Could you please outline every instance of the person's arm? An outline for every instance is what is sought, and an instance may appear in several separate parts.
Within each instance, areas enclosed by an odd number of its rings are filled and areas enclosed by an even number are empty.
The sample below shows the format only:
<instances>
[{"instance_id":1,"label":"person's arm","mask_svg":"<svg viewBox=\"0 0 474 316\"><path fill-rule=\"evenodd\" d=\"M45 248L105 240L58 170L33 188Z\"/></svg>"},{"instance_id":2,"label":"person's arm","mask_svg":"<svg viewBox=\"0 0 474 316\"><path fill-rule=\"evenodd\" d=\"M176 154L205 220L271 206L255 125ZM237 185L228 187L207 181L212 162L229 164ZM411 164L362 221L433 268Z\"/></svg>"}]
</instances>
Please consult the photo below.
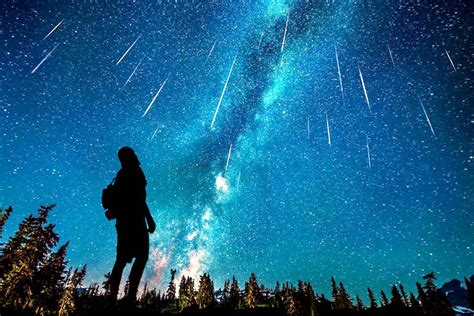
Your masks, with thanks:
<instances>
[{"instance_id":1,"label":"person's arm","mask_svg":"<svg viewBox=\"0 0 474 316\"><path fill-rule=\"evenodd\" d=\"M145 202L145 216L148 226L148 231L151 233L155 232L156 226L155 222L151 215L150 211L147 204Z\"/></svg>"}]
</instances>

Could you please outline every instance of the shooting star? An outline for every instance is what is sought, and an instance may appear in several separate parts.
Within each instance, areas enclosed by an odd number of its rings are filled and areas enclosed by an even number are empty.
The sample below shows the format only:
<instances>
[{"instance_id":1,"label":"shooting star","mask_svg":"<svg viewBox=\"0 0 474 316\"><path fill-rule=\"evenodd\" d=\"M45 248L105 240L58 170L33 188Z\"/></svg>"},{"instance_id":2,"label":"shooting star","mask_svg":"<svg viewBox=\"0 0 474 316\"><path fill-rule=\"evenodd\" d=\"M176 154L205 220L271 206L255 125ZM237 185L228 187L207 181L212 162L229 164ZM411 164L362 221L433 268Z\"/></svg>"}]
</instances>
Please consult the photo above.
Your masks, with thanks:
<instances>
[{"instance_id":1,"label":"shooting star","mask_svg":"<svg viewBox=\"0 0 474 316\"><path fill-rule=\"evenodd\" d=\"M367 151L368 163L368 167L371 168L371 158L370 151L369 142L368 135L366 135L366 147Z\"/></svg>"},{"instance_id":2,"label":"shooting star","mask_svg":"<svg viewBox=\"0 0 474 316\"><path fill-rule=\"evenodd\" d=\"M264 33L263 31L260 36L259 43L258 42L258 47L256 48L260 48L262 41Z\"/></svg>"},{"instance_id":3,"label":"shooting star","mask_svg":"<svg viewBox=\"0 0 474 316\"><path fill-rule=\"evenodd\" d=\"M237 182L237 188L238 190L240 186L241 172L240 170L238 175Z\"/></svg>"},{"instance_id":4,"label":"shooting star","mask_svg":"<svg viewBox=\"0 0 474 316\"><path fill-rule=\"evenodd\" d=\"M154 140L153 139L159 130L160 129L160 125L158 125L153 134L150 140Z\"/></svg>"},{"instance_id":5,"label":"shooting star","mask_svg":"<svg viewBox=\"0 0 474 316\"><path fill-rule=\"evenodd\" d=\"M387 43L387 46L389 53L391 61L393 65L394 68L395 66L393 55L390 47Z\"/></svg>"},{"instance_id":6,"label":"shooting star","mask_svg":"<svg viewBox=\"0 0 474 316\"><path fill-rule=\"evenodd\" d=\"M232 148L232 144L230 144L229 150L228 152L227 159L226 163L225 172L227 172L230 159L231 155Z\"/></svg>"},{"instance_id":7,"label":"shooting star","mask_svg":"<svg viewBox=\"0 0 474 316\"><path fill-rule=\"evenodd\" d=\"M46 39L63 23L64 19L63 19L42 39L44 40Z\"/></svg>"},{"instance_id":8,"label":"shooting star","mask_svg":"<svg viewBox=\"0 0 474 316\"><path fill-rule=\"evenodd\" d=\"M161 85L159 89L151 101L149 105L146 110L142 116L143 117L148 113L155 101L158 96L161 92L167 81L169 77L169 75Z\"/></svg>"},{"instance_id":9,"label":"shooting star","mask_svg":"<svg viewBox=\"0 0 474 316\"><path fill-rule=\"evenodd\" d=\"M210 57L214 49L217 42L217 40L215 40L212 46L210 51L209 52L208 57L207 55L206 61L207 63L207 61Z\"/></svg>"},{"instance_id":10,"label":"shooting star","mask_svg":"<svg viewBox=\"0 0 474 316\"><path fill-rule=\"evenodd\" d=\"M436 136L432 125L427 113L420 97L418 95L418 98L420 102L422 108L428 124L432 133L435 138L436 138Z\"/></svg>"},{"instance_id":11,"label":"shooting star","mask_svg":"<svg viewBox=\"0 0 474 316\"><path fill-rule=\"evenodd\" d=\"M138 67L139 67L143 60L143 57L135 67L131 74L128 78L124 85L122 86L124 87L129 83L132 77L135 73Z\"/></svg>"},{"instance_id":12,"label":"shooting star","mask_svg":"<svg viewBox=\"0 0 474 316\"><path fill-rule=\"evenodd\" d=\"M360 68L358 65L358 67L360 78L362 85L365 97L369 110L370 112L371 108L368 96L366 89L364 79Z\"/></svg>"},{"instance_id":13,"label":"shooting star","mask_svg":"<svg viewBox=\"0 0 474 316\"><path fill-rule=\"evenodd\" d=\"M236 61L236 56L235 56L229 71L226 81L224 86L215 111L210 127L212 129L218 113L223 97L227 88L228 83L231 75L232 73L233 68Z\"/></svg>"},{"instance_id":14,"label":"shooting star","mask_svg":"<svg viewBox=\"0 0 474 316\"><path fill-rule=\"evenodd\" d=\"M289 18L289 13L288 13L285 26L284 34L281 47L281 51L282 53L285 46L286 42L286 38L288 26Z\"/></svg>"},{"instance_id":15,"label":"shooting star","mask_svg":"<svg viewBox=\"0 0 474 316\"><path fill-rule=\"evenodd\" d=\"M129 47L121 57L116 63L117 66L125 57L133 47L140 38L141 36L140 34L137 38Z\"/></svg>"},{"instance_id":16,"label":"shooting star","mask_svg":"<svg viewBox=\"0 0 474 316\"><path fill-rule=\"evenodd\" d=\"M31 74L35 73L38 68L49 58L54 51L59 45L58 43L40 62L31 72Z\"/></svg>"},{"instance_id":17,"label":"shooting star","mask_svg":"<svg viewBox=\"0 0 474 316\"><path fill-rule=\"evenodd\" d=\"M328 143L331 147L331 136L329 122L327 112L326 113L326 119L327 131L328 139Z\"/></svg>"},{"instance_id":18,"label":"shooting star","mask_svg":"<svg viewBox=\"0 0 474 316\"><path fill-rule=\"evenodd\" d=\"M447 56L450 62L450 63L456 73L457 70L452 60L448 51L446 49L445 51Z\"/></svg>"},{"instance_id":19,"label":"shooting star","mask_svg":"<svg viewBox=\"0 0 474 316\"><path fill-rule=\"evenodd\" d=\"M343 88L342 77L341 73L339 60L338 56L337 47L335 43L335 52L337 67L339 80L341 93L342 98L344 104L344 92Z\"/></svg>"},{"instance_id":20,"label":"shooting star","mask_svg":"<svg viewBox=\"0 0 474 316\"><path fill-rule=\"evenodd\" d=\"M307 122L307 132L308 140L310 140L310 119L308 115Z\"/></svg>"}]
</instances>

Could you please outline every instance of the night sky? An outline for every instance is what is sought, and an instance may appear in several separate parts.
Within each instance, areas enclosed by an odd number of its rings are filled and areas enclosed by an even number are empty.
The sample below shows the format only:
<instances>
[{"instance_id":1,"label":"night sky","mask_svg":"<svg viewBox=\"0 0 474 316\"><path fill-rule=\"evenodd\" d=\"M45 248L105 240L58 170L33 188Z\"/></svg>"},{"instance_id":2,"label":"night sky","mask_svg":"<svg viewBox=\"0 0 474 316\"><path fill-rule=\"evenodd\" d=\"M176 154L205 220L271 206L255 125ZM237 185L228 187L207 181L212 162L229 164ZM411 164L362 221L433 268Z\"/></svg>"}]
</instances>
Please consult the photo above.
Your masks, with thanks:
<instances>
[{"instance_id":1,"label":"night sky","mask_svg":"<svg viewBox=\"0 0 474 316\"><path fill-rule=\"evenodd\" d=\"M344 282L349 292L363 294L369 285L378 291L401 281L410 290L425 272L436 271L440 283L474 273L473 115L473 9L471 1L446 1L446 5L409 1L215 1L132 1L0 1L0 206L12 205L15 210L6 226L4 239L14 233L20 220L43 204L58 204L51 217L63 242L71 240L68 257L72 266L88 263L86 283L103 281L103 275L111 270L115 257L116 234L113 222L107 221L100 203L101 191L114 177L120 167L116 151L126 145L135 149L147 179L147 201L158 226L153 236L144 281L163 289L169 280L171 267L178 270L177 277L210 273L218 288L234 274L242 284L255 271L259 282L273 288L275 281L310 280L316 291L328 294L331 275Z\"/></svg>"}]
</instances>

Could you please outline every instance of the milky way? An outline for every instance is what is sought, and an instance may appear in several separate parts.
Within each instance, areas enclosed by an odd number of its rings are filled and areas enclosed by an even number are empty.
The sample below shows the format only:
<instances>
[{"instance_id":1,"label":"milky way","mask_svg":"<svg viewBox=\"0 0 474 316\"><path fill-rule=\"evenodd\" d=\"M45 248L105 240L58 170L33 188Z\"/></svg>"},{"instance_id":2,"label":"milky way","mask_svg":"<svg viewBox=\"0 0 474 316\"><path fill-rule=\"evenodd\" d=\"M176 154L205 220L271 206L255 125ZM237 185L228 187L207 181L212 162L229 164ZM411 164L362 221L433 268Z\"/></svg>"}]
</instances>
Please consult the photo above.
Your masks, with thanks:
<instances>
[{"instance_id":1,"label":"milky way","mask_svg":"<svg viewBox=\"0 0 474 316\"><path fill-rule=\"evenodd\" d=\"M144 280L153 286L165 287L173 267L179 276L210 272L218 287L234 274L242 283L252 271L269 287L277 280L295 282L299 279L311 281L317 291L327 292L331 275L345 282L349 291L363 293L368 285L378 290L400 281L410 287L425 273L434 270L442 281L474 273L474 228L472 174L472 10L467 1L441 5L394 1L228 1L211 2L177 1L78 3L1 1L0 104L0 206L13 205L16 210L6 228L6 237L12 234L21 219L42 204L57 203L52 217L63 242L70 239L70 265L89 264L87 282L102 282L102 276L111 269L115 254L115 233L113 223L106 220L100 204L101 191L118 171L117 149L127 144L136 150L148 181L148 202L157 223Z\"/></svg>"}]
</instances>

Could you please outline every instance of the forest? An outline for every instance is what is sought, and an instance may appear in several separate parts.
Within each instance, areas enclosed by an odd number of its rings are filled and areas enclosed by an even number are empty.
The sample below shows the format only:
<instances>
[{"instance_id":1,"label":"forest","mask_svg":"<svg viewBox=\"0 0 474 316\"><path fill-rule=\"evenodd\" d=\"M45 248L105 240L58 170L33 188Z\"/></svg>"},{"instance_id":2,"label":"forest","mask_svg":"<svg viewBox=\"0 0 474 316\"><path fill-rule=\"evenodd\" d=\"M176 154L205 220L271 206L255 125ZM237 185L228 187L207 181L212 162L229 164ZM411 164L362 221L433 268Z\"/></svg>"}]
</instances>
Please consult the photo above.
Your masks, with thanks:
<instances>
[{"instance_id":1,"label":"forest","mask_svg":"<svg viewBox=\"0 0 474 316\"><path fill-rule=\"evenodd\" d=\"M196 280L184 276L179 280L175 280L176 270L171 269L171 277L167 289L162 292L145 285L135 303L122 299L114 301L109 299L109 273L105 274L103 284L92 284L87 286L83 284L87 269L86 265L79 268L68 267L67 252L69 242L59 245L59 237L48 217L55 205L40 206L36 215L30 215L22 220L16 232L4 243L3 238L3 228L13 210L12 206L0 211L0 292L0 315L89 315L93 314L140 315L307 315L315 316L342 315L457 315L446 295L435 284L436 276L433 272L420 277L421 281L416 283L416 293L406 291L402 284L391 285L390 291L376 293L368 287L365 299L358 295L353 296L347 292L343 283L331 278L332 292L330 298L315 291L310 283L298 280L295 285L288 282L277 282L273 288L258 283L257 277L253 272L242 286L234 276L231 280L226 280L222 287L217 288L209 274L205 273ZM464 279L469 307L474 310L474 277ZM126 296L127 283L124 290Z\"/></svg>"}]
</instances>

